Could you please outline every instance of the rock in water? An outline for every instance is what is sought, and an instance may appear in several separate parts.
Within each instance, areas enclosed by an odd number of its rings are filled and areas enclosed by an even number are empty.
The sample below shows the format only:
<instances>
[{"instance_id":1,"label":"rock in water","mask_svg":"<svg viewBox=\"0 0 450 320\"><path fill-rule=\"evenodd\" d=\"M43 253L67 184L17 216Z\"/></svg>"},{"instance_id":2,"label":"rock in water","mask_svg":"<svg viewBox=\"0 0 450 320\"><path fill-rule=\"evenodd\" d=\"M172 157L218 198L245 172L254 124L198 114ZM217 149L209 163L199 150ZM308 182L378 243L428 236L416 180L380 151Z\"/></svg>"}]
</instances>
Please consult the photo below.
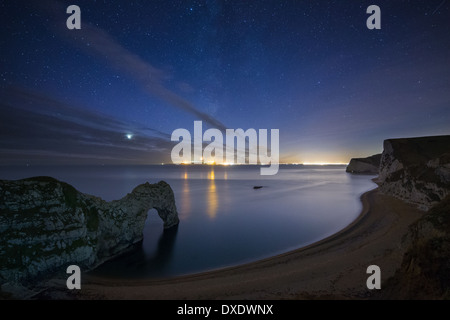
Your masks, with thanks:
<instances>
[{"instance_id":1,"label":"rock in water","mask_svg":"<svg viewBox=\"0 0 450 320\"><path fill-rule=\"evenodd\" d=\"M379 169L381 157L381 154L377 154L366 158L352 158L349 164L346 169L346 172L358 174L377 174L379 173Z\"/></svg>"},{"instance_id":2,"label":"rock in water","mask_svg":"<svg viewBox=\"0 0 450 320\"><path fill-rule=\"evenodd\" d=\"M380 191L386 194L392 195L403 200L418 205L422 210L427 210L445 198L450 192L450 136L434 136L428 137L397 139L384 140L384 150L382 156L378 181Z\"/></svg>"},{"instance_id":3,"label":"rock in water","mask_svg":"<svg viewBox=\"0 0 450 320\"><path fill-rule=\"evenodd\" d=\"M60 272L72 264L78 265L85 271L89 270L122 252L133 244L143 239L143 230L148 211L154 207L164 222L164 227L168 228L177 225L179 221L173 192L170 186L163 181L155 184L146 183L138 186L130 193L119 200L108 202L96 197L79 192L69 184L47 177L39 177L15 181L0 181L0 285L6 282L23 283L48 278L55 272Z\"/></svg>"}]
</instances>

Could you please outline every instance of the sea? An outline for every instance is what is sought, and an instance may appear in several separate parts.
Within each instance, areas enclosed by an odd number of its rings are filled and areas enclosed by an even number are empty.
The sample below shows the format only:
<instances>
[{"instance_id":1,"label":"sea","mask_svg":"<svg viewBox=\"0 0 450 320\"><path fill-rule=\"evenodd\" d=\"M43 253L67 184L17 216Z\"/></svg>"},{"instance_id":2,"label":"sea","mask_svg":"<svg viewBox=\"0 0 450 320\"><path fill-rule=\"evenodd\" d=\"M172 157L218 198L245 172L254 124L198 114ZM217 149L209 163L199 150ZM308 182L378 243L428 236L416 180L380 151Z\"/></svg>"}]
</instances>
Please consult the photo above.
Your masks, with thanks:
<instances>
[{"instance_id":1,"label":"sea","mask_svg":"<svg viewBox=\"0 0 450 320\"><path fill-rule=\"evenodd\" d=\"M97 196L109 201L122 198L136 186L146 182L154 183L165 180L173 189L180 222L177 227L164 230L163 223L155 209L149 211L144 230L144 240L130 251L107 262L90 272L108 278L138 278L161 279L213 270L255 261L303 247L325 238L343 229L357 218L363 208L360 199L362 194L376 187L371 175L354 175L346 173L344 165L281 165L277 175L269 176L260 176L260 167L247 165L221 166L193 165L146 165L142 166L28 166L0 167L0 179L12 180L37 176L50 176L70 184L81 192Z\"/></svg>"}]
</instances>

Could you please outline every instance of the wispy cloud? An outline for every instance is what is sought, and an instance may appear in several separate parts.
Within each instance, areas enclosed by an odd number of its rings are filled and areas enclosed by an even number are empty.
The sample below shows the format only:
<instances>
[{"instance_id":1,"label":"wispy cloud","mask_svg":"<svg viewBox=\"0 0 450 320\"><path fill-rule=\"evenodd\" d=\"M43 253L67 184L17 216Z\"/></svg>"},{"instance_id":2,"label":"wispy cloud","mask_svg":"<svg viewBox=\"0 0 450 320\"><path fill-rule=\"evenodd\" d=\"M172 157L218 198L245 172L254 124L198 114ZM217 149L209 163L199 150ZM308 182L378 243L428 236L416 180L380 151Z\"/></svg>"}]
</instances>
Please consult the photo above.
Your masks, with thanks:
<instances>
[{"instance_id":1,"label":"wispy cloud","mask_svg":"<svg viewBox=\"0 0 450 320\"><path fill-rule=\"evenodd\" d=\"M2 155L2 162L10 162L16 159L37 159L45 155L45 159L57 161L60 157L71 158L73 162L77 163L79 159L101 159L116 163L149 163L160 162L167 158L173 145L168 134L140 125L131 125L106 115L63 103L42 94L15 87L11 87L1 92L3 100L0 104L0 148ZM129 133L134 133L131 140L125 136Z\"/></svg>"},{"instance_id":2,"label":"wispy cloud","mask_svg":"<svg viewBox=\"0 0 450 320\"><path fill-rule=\"evenodd\" d=\"M227 129L219 120L206 113L201 111L188 101L171 90L165 87L164 83L169 76L163 71L153 66L139 56L133 53L124 47L115 39L109 34L103 30L89 23L84 18L81 30L71 31L66 28L64 18L68 17L65 13L65 9L59 2L50 0L39 2L42 9L46 11L56 22L55 32L72 45L88 54L94 55L103 60L120 72L136 80L142 87L149 94L168 103L172 106L189 113L212 126L221 130Z\"/></svg>"}]
</instances>

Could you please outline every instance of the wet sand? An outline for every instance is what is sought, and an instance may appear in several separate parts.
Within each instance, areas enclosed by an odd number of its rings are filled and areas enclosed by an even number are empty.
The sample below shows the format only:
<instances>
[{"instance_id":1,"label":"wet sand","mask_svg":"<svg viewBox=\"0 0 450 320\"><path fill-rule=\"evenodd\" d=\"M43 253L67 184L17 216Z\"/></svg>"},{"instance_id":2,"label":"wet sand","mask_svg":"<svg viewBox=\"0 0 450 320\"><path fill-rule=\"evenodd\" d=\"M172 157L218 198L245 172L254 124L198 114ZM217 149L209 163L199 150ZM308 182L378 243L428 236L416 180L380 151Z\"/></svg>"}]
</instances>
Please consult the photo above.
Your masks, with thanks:
<instances>
[{"instance_id":1,"label":"wet sand","mask_svg":"<svg viewBox=\"0 0 450 320\"><path fill-rule=\"evenodd\" d=\"M87 274L83 276L82 287L76 297L83 299L247 299L363 299L370 298L375 292L366 288L367 275L366 270L369 265L375 264L381 268L382 291L384 282L391 276L400 265L405 249L401 244L401 240L409 225L424 214L414 207L392 197L381 194L375 189L364 194L361 198L363 205L362 212L354 222L343 230L323 240L303 248L255 262L214 271L162 280L148 280L106 279Z\"/></svg>"}]
</instances>

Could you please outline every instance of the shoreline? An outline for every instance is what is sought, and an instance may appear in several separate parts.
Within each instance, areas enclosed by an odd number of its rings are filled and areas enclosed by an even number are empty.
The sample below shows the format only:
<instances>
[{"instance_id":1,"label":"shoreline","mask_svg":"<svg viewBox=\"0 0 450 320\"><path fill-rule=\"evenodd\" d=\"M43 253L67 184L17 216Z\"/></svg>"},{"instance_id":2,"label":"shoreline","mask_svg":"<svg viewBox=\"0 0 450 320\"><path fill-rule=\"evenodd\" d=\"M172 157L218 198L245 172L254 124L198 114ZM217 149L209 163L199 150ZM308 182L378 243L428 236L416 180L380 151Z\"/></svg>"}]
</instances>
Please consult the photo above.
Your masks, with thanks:
<instances>
[{"instance_id":1,"label":"shoreline","mask_svg":"<svg viewBox=\"0 0 450 320\"><path fill-rule=\"evenodd\" d=\"M108 279L86 273L82 278L82 289L71 298L80 299L187 299L191 300L204 299L368 299L376 292L367 289L366 284L367 276L366 269L369 265L376 264L380 266L382 284L399 268L405 249L401 245L401 239L410 225L424 213L411 205L389 196L381 194L376 188L361 195L362 209L357 218L349 225L333 235L304 247L249 263L193 274L164 279Z\"/></svg>"}]
</instances>

